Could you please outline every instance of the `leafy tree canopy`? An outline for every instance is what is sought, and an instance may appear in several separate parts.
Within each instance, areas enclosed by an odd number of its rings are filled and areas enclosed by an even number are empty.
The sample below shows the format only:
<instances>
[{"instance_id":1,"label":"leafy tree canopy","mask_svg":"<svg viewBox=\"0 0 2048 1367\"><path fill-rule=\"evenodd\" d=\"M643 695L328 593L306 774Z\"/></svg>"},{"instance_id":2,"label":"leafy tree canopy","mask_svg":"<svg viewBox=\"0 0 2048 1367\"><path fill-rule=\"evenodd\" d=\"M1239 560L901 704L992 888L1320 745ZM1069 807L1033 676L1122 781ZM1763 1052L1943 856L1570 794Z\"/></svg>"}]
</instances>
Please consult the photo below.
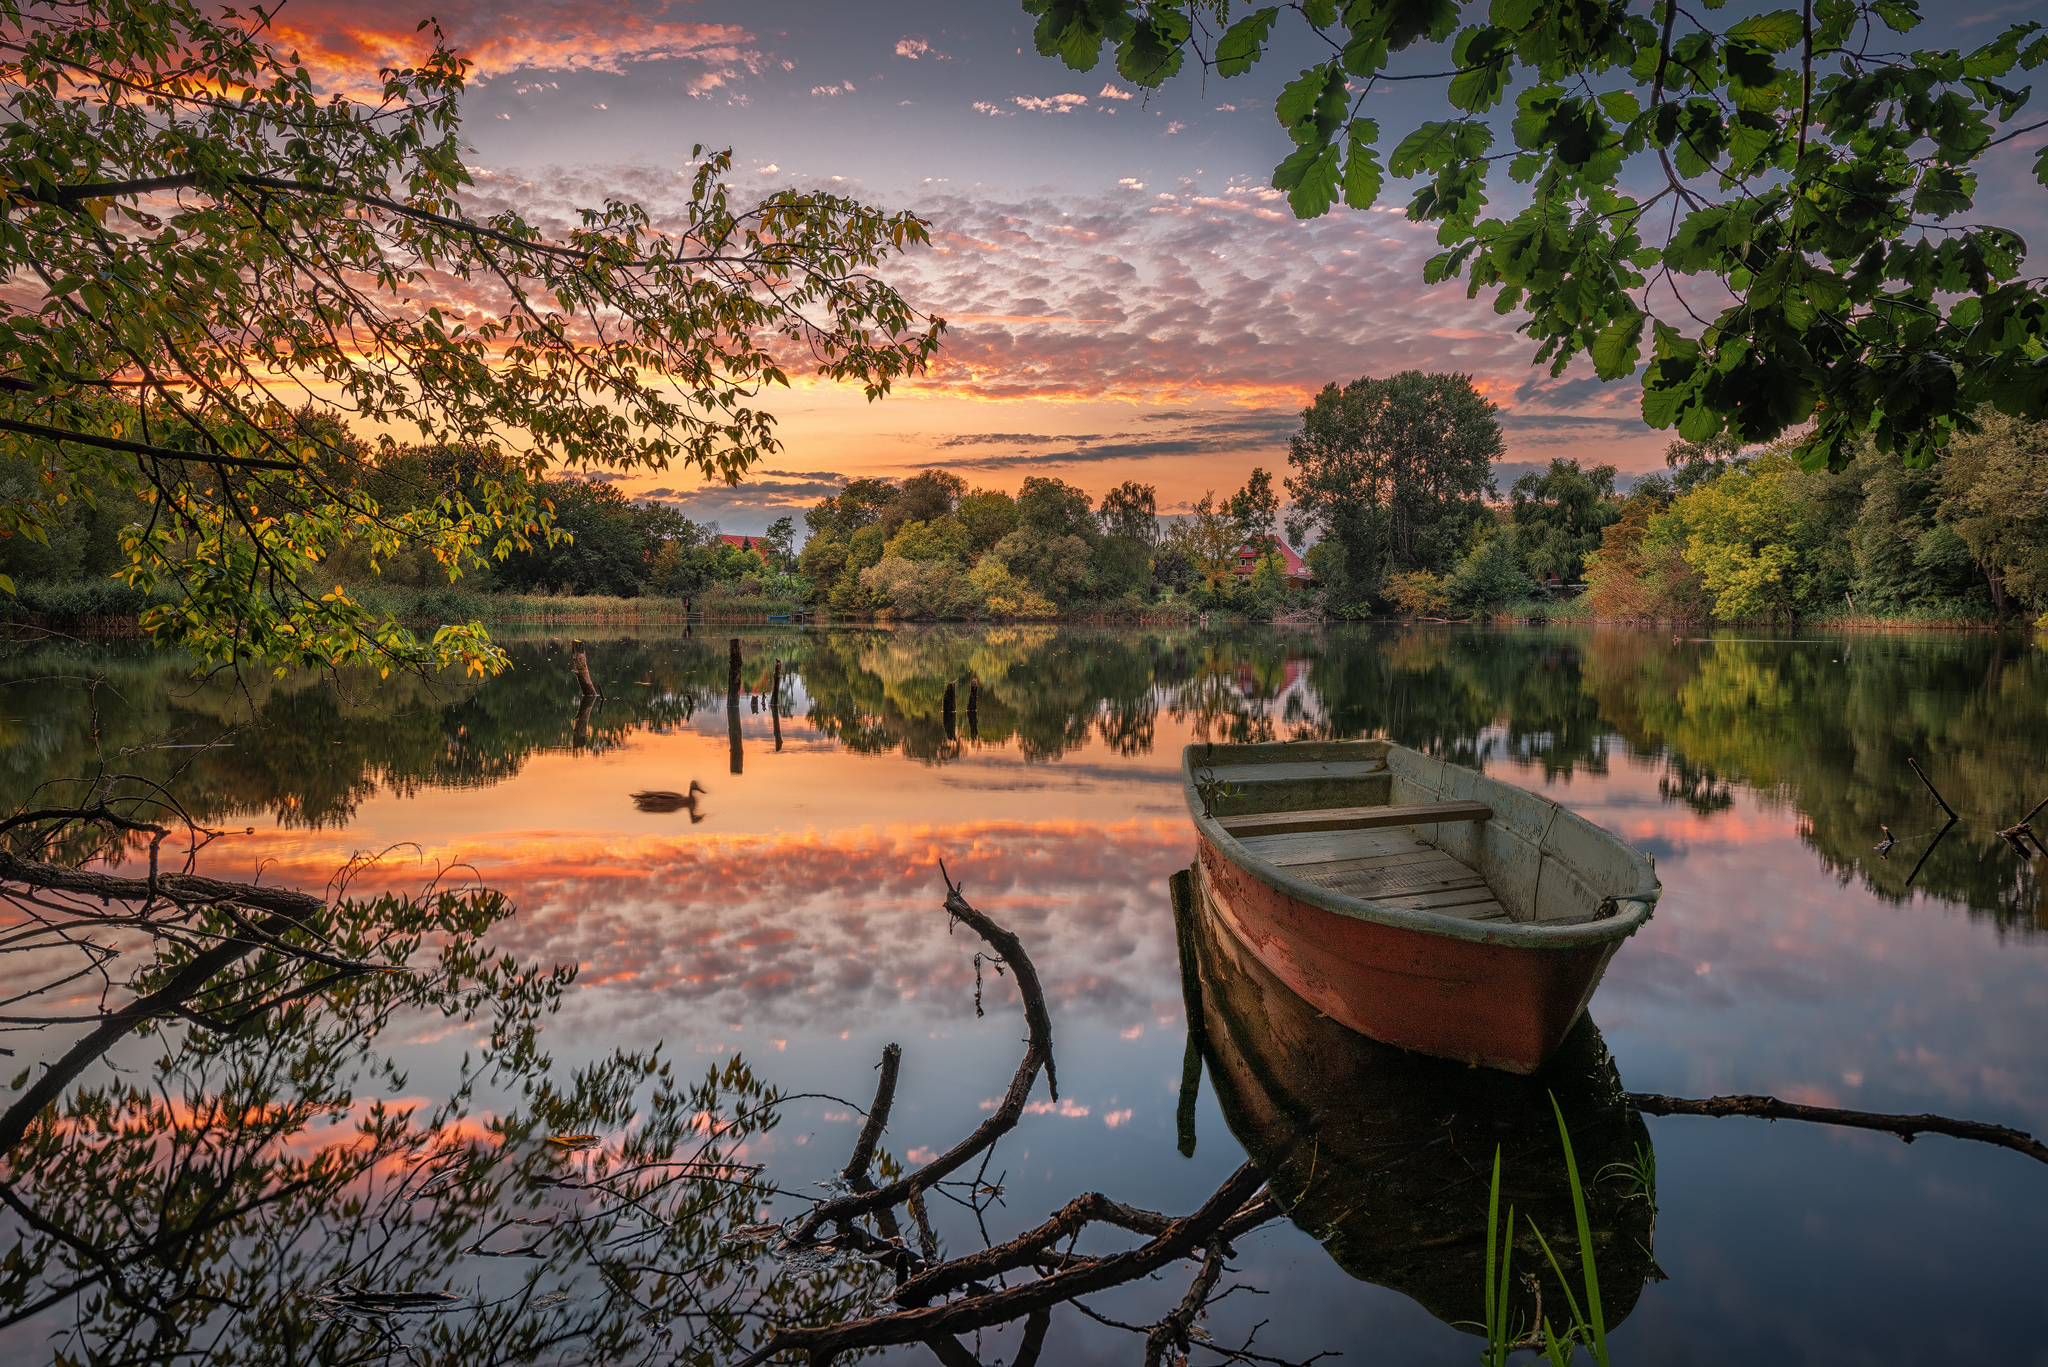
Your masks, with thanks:
<instances>
[{"instance_id":1,"label":"leafy tree canopy","mask_svg":"<svg viewBox=\"0 0 2048 1367\"><path fill-rule=\"evenodd\" d=\"M1607 380L1644 370L1643 417L1696 443L1728 432L1745 444L1769 441L1811 422L1797 453L1807 468L1844 468L1864 436L1916 466L1929 464L1957 432L1977 431L1977 406L2037 419L2048 414L2048 294L2022 271L2025 245L2016 232L1971 217L1987 155L2033 126L2019 123L2031 91L2005 82L2048 59L2048 38L2034 22L2010 26L1973 50L1908 50L1896 40L1922 22L1917 0L1813 0L1802 8L1736 14L1625 0L1499 0L1461 7L1452 0L1314 0L1244 9L1223 0L1023 0L1039 51L1089 71L1108 45L1123 78L1154 88L1184 72L1230 79L1251 72L1272 47L1284 8L1326 55L1280 87L1271 105L1294 146L1272 176L1299 218L1375 204L1388 176L1416 181L1408 217L1440 226L1426 281L1466 277L1471 295L1493 290L1497 311L1526 310L1524 330L1555 374L1584 353ZM1431 82L1453 115L1383 135L1367 101L1396 82ZM2034 169L2048 181L2048 151Z\"/></svg>"},{"instance_id":2,"label":"leafy tree canopy","mask_svg":"<svg viewBox=\"0 0 2048 1367\"><path fill-rule=\"evenodd\" d=\"M505 659L477 624L444 627L428 641L306 577L340 543L368 542L375 554L425 544L449 577L560 537L534 486L550 469L659 470L678 462L731 482L779 445L758 396L801 364L880 396L934 353L940 330L871 273L890 254L927 239L923 222L829 195L780 192L747 209L729 203L726 154L700 157L687 204L670 221L618 200L583 211L577 224L548 232L511 211L476 218L467 210L458 111L467 65L428 24L433 50L415 66L387 72L373 99L323 94L305 64L269 45L261 12L210 14L193 0L84 0L52 7L0 1L0 84L4 84L0 268L17 287L0 301L0 450L42 467L38 493L0 500L0 533L46 540L55 510L111 482L143 499L150 512L127 537L121 574L140 589L171 585L177 600L150 609L144 625L217 661L500 669ZM352 429L386 451L400 438L501 453L499 473L399 512L361 487L362 457L337 434Z\"/></svg>"},{"instance_id":3,"label":"leafy tree canopy","mask_svg":"<svg viewBox=\"0 0 2048 1367\"><path fill-rule=\"evenodd\" d=\"M1254 546L1261 546L1274 537L1279 504L1270 473L1259 467L1253 467L1245 485L1230 499L1230 512L1245 542Z\"/></svg>"},{"instance_id":4,"label":"leafy tree canopy","mask_svg":"<svg viewBox=\"0 0 2048 1367\"><path fill-rule=\"evenodd\" d=\"M959 500L956 510L957 519L970 531L973 554L978 556L999 542L1018 526L1018 514L1015 500L1002 490L977 490Z\"/></svg>"},{"instance_id":5,"label":"leafy tree canopy","mask_svg":"<svg viewBox=\"0 0 2048 1367\"><path fill-rule=\"evenodd\" d=\"M880 522L886 534L892 537L909 521L932 521L949 516L966 489L965 481L959 476L945 470L925 470L904 480L882 512Z\"/></svg>"},{"instance_id":6,"label":"leafy tree canopy","mask_svg":"<svg viewBox=\"0 0 2048 1367\"><path fill-rule=\"evenodd\" d=\"M1569 583L1579 580L1586 557L1601 546L1602 530L1620 515L1614 499L1616 468L1605 464L1582 469L1576 459L1553 459L1547 471L1525 473L1511 487L1510 498L1516 548L1528 569L1540 578L1555 574Z\"/></svg>"},{"instance_id":7,"label":"leafy tree canopy","mask_svg":"<svg viewBox=\"0 0 2048 1367\"><path fill-rule=\"evenodd\" d=\"M1159 542L1160 532L1157 517L1157 487L1133 481L1126 481L1106 493L1102 499L1099 516L1105 535L1128 538L1150 546Z\"/></svg>"},{"instance_id":8,"label":"leafy tree canopy","mask_svg":"<svg viewBox=\"0 0 2048 1367\"><path fill-rule=\"evenodd\" d=\"M1100 534L1089 495L1079 488L1052 477L1027 477L1022 483L1016 502L1020 524L1054 537L1076 536L1090 543Z\"/></svg>"},{"instance_id":9,"label":"leafy tree canopy","mask_svg":"<svg viewBox=\"0 0 2048 1367\"><path fill-rule=\"evenodd\" d=\"M883 512L896 497L897 489L893 482L885 478L865 477L850 480L838 495L823 500L805 514L806 525L814 535L830 533L843 541L850 540L854 533L879 521Z\"/></svg>"},{"instance_id":10,"label":"leafy tree canopy","mask_svg":"<svg viewBox=\"0 0 2048 1367\"><path fill-rule=\"evenodd\" d=\"M1343 589L1355 599L1379 592L1389 575L1415 569L1447 570L1457 563L1472 519L1487 516L1479 496L1492 491L1491 466L1504 448L1493 405L1480 396L1468 377L1408 371L1384 380L1365 376L1347 386L1327 385L1303 415L1303 428L1290 440L1288 489L1295 502L1288 531L1298 544L1312 527L1341 548Z\"/></svg>"}]
</instances>

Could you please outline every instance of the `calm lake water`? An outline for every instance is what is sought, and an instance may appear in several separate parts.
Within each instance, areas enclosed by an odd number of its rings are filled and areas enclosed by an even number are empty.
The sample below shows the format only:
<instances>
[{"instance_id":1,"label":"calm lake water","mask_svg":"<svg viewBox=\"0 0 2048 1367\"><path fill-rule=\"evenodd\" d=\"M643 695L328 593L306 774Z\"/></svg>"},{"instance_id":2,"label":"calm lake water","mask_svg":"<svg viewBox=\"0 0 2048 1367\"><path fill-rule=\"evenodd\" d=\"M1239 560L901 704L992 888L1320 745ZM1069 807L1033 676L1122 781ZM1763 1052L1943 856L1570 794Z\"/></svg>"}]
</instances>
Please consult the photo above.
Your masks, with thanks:
<instances>
[{"instance_id":1,"label":"calm lake water","mask_svg":"<svg viewBox=\"0 0 2048 1367\"><path fill-rule=\"evenodd\" d=\"M440 868L465 865L519 906L493 937L509 953L577 966L578 982L545 1037L561 1063L657 1042L692 1066L740 1053L783 1089L867 1100L883 1045L903 1044L902 1084L886 1147L913 1162L964 1135L1008 1085L1022 1033L1008 978L984 977L985 1018L974 1014L974 942L946 929L940 859L976 905L1023 936L1051 996L1062 1101L1038 1105L1001 1148L1003 1238L1090 1189L1151 1209L1190 1211L1246 1156L1206 1077L1189 1158L1177 1151L1176 1116L1188 1022L1167 882L1194 854L1177 768L1190 741L1385 736L1545 793L1653 855L1667 891L1654 919L1616 958L1590 1010L1624 1088L1688 1096L1749 1092L1872 1111L1937 1112L2048 1133L2048 869L2016 857L1994 835L2048 795L2048 651L2023 638L1866 636L1782 640L1552 629L1142 631L1028 628L744 631L746 685L759 692L781 658L786 716L750 697L733 732L723 700L727 630L592 641L601 702L580 710L562 639L513 639L514 671L487 682L191 680L184 665L129 643L16 648L0 666L0 785L11 808L48 778L92 773L100 754L167 782L221 837L204 855L203 872L319 888L356 852L387 852L358 886L416 887ZM1654 1253L1632 1269L1641 1294L1614 1338L1616 1363L2048 1363L2039 1316L2048 1279L2048 1169L2004 1149L1737 1119L1648 1119L1657 1177ZM1339 1348L1347 1362L1473 1363L1479 1347L1410 1295L1357 1278L1296 1226L1280 1221L1239 1242L1242 1293L1219 1307L1210 1332L1289 1357ZM802 1100L749 1152L797 1194L844 1163L858 1118L836 1101ZM435 1096L474 1039L421 1026L397 1048L411 1095ZM1065 1309L1055 1316L1046 1362L1131 1362L1139 1347ZM1180 1276L1103 1300L1122 1319L1160 1314L1186 1283ZM981 680L977 724L949 734L940 711L947 680ZM703 787L694 811L642 812L630 793ZM1930 853L1941 814L1906 761L1915 758L1963 819ZM44 1323L0 1346L11 1361L47 1354ZM1367 1212L1396 1194L1364 1181L1354 1199Z\"/></svg>"}]
</instances>

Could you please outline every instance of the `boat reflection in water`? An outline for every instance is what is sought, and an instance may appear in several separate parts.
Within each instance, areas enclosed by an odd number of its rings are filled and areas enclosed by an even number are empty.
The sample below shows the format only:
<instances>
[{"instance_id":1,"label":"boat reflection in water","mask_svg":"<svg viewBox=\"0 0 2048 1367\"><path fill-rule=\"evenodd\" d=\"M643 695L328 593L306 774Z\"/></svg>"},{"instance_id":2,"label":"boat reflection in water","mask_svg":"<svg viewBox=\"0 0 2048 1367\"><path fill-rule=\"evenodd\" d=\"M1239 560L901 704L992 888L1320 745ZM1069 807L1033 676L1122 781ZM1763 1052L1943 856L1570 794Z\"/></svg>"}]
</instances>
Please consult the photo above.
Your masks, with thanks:
<instances>
[{"instance_id":1,"label":"boat reflection in water","mask_svg":"<svg viewBox=\"0 0 2048 1367\"><path fill-rule=\"evenodd\" d=\"M1536 1304L1525 1274L1536 1274L1544 1314L1561 1330L1570 1317L1565 1296L1533 1231L1540 1230L1583 1306L1584 1286L1570 1185L1551 1097L1555 1097L1569 1131L1586 1195L1605 1322L1610 1331L1634 1308L1646 1280L1663 1278L1653 1258L1654 1180L1649 1131L1626 1097L1612 1059L1591 1017L1582 1017L1550 1061L1534 1074L1518 1075L1437 1059L1371 1040L1323 1016L1264 967L1202 899L1199 880L1178 873L1173 880L1189 1018L1227 1125L1251 1157L1265 1167L1271 1190L1293 1220L1353 1276L1404 1293L1445 1323L1477 1334L1484 1320L1486 1218L1495 1147L1501 1152L1501 1215L1515 1211L1510 1324L1531 1325Z\"/></svg>"}]
</instances>

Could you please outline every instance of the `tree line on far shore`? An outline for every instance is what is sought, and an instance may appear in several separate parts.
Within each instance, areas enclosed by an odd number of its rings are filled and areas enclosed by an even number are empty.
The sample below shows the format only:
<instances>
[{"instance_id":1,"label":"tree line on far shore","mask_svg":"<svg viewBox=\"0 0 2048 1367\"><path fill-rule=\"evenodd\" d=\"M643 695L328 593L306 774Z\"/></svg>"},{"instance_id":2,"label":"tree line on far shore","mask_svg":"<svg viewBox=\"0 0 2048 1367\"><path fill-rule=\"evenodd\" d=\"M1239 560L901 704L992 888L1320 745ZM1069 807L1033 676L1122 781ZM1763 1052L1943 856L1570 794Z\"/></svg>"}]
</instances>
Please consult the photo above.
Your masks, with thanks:
<instances>
[{"instance_id":1,"label":"tree line on far shore","mask_svg":"<svg viewBox=\"0 0 2048 1367\"><path fill-rule=\"evenodd\" d=\"M2039 616L2048 606L2048 428L1984 410L1935 465L1919 470L1867 443L1840 472L1802 469L1794 437L1747 451L1729 437L1670 444L1666 471L1640 478L1621 494L1615 467L1562 459L1518 478L1501 499L1490 474L1504 447L1494 410L1464 376L1410 373L1323 390L1290 445L1291 534L1318 540L1306 557L1332 616L1424 616L1502 613L1644 621L1793 621L1825 615L1982 623Z\"/></svg>"},{"instance_id":2,"label":"tree line on far shore","mask_svg":"<svg viewBox=\"0 0 2048 1367\"><path fill-rule=\"evenodd\" d=\"M974 487L949 470L850 481L806 512L801 548L794 517L780 517L762 537L729 538L661 503L632 500L610 481L565 474L540 486L563 538L533 538L461 577L461 589L525 595L677 598L734 614L811 610L906 619L1019 619L1213 610L1264 618L1291 610L1341 618L1548 614L1613 620L1786 621L1833 615L1978 622L2037 616L2048 607L2048 429L1986 412L1935 466L1917 471L1868 447L1842 472L1803 470L1788 441L1746 451L1727 438L1670 445L1666 469L1620 491L1616 468L1561 458L1499 490L1492 469L1505 450L1496 410L1464 375L1409 373L1324 388L1289 443L1285 532L1307 551L1308 585L1289 577L1279 548L1282 500L1273 475L1256 466L1233 495L1206 494L1183 514L1160 518L1156 486L1126 480L1100 499L1055 477L1027 477L1015 492ZM121 540L150 510L129 489L110 481L48 509L48 539L0 538L0 571L19 585L18 611L72 619L134 615L148 600L111 576L128 559ZM361 465L363 493L392 514L508 476L506 458L484 449L406 447ZM345 542L318 565L317 577L352 591L447 588L447 572L425 544L381 556ZM34 499L45 482L32 459L0 458L0 498Z\"/></svg>"}]
</instances>

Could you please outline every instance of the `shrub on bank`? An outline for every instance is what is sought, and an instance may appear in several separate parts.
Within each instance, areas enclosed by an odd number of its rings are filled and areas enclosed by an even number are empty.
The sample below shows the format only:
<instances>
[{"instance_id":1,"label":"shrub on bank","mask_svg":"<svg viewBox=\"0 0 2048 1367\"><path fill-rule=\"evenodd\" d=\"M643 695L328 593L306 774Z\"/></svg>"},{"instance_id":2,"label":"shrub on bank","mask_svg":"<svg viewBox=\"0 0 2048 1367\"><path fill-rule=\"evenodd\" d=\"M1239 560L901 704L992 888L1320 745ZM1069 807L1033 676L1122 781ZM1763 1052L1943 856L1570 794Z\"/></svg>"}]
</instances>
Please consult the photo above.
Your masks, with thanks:
<instances>
[{"instance_id":1,"label":"shrub on bank","mask_svg":"<svg viewBox=\"0 0 2048 1367\"><path fill-rule=\"evenodd\" d=\"M105 580L24 582L18 585L15 596L0 595L0 620L17 623L32 622L54 627L67 627L114 619L133 619L153 604L176 602L181 596L166 585L148 594L125 583L110 578Z\"/></svg>"}]
</instances>

